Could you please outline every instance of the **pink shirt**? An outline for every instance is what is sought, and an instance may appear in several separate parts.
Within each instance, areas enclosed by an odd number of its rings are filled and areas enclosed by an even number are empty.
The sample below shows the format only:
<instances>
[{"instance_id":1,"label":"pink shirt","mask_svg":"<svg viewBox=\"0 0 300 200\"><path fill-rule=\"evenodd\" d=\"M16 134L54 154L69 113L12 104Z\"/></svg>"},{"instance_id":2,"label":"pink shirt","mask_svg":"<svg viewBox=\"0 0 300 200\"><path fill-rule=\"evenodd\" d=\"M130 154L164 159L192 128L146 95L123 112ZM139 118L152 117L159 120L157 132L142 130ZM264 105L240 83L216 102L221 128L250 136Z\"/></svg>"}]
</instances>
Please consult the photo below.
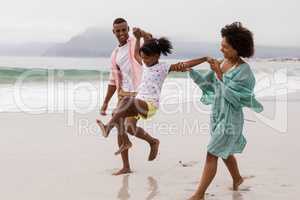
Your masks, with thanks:
<instances>
[{"instance_id":1,"label":"pink shirt","mask_svg":"<svg viewBox=\"0 0 300 200\"><path fill-rule=\"evenodd\" d=\"M136 90L137 90L140 84L142 76L143 70L142 66L134 59L135 43L135 38L129 37L127 42L129 46L129 53L128 51L129 56L129 60L131 64L131 73L132 83L135 91ZM118 68L116 63L116 59L118 51L118 48L117 48L112 52L111 57L111 73L109 81L110 86L111 85L115 85L117 88L117 90L119 90L123 87L121 87L122 81L122 74Z\"/></svg>"}]
</instances>

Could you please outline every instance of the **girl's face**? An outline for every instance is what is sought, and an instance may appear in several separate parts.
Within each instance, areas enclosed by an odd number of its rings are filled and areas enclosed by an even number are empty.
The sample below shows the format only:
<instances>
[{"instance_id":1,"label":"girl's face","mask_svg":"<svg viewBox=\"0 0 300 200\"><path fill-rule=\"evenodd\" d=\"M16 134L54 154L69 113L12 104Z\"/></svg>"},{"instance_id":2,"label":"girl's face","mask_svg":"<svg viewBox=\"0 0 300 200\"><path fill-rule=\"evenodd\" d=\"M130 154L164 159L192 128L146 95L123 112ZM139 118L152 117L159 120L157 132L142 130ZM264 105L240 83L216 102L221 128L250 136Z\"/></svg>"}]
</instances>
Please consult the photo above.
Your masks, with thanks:
<instances>
[{"instance_id":1,"label":"girl's face","mask_svg":"<svg viewBox=\"0 0 300 200\"><path fill-rule=\"evenodd\" d=\"M221 50L222 54L223 52L224 58L229 59L235 58L238 57L238 53L237 52L227 41L225 37L223 37L221 44L220 52Z\"/></svg>"},{"instance_id":2,"label":"girl's face","mask_svg":"<svg viewBox=\"0 0 300 200\"><path fill-rule=\"evenodd\" d=\"M144 64L148 67L150 67L158 63L159 57L161 57L157 54L149 56L145 54L142 52L141 51L140 55Z\"/></svg>"}]
</instances>

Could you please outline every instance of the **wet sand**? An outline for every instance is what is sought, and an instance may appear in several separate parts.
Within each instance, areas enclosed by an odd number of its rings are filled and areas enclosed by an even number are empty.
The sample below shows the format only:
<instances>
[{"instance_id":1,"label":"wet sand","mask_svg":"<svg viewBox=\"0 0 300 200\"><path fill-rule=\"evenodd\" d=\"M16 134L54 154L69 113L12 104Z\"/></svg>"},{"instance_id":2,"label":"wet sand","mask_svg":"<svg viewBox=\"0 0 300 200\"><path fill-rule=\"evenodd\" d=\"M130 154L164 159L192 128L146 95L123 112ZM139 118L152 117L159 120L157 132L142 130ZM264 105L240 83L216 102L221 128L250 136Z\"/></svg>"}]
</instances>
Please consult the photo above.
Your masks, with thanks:
<instances>
[{"instance_id":1,"label":"wet sand","mask_svg":"<svg viewBox=\"0 0 300 200\"><path fill-rule=\"evenodd\" d=\"M75 114L74 120L70 120L66 114L45 114L35 115L23 113L1 113L0 160L0 182L1 198L10 200L25 199L38 200L42 199L103 200L112 200L116 199L125 200L182 200L190 196L196 188L203 167L206 151L206 146L209 139L208 128L209 116L207 107L201 105L202 111L198 111L199 102L185 104L165 106L153 119L139 123L161 141L159 156L154 162L147 162L149 146L141 140L131 137L133 146L130 152L130 160L134 173L117 177L110 175L121 166L120 158L113 154L117 147L115 130L107 139L101 136L95 122L97 111L84 114ZM244 153L238 156L241 171L243 175L252 177L243 184L240 191L236 192L229 190L231 183L230 176L221 160L216 178L210 187L206 199L213 200L267 200L298 199L300 195L299 188L299 174L300 163L299 158L300 147L299 122L300 107L299 94L289 95L289 102L276 101L272 98L264 98L262 102L265 108L264 112L259 116L246 109L245 133L248 143ZM285 121L287 125L285 130Z\"/></svg>"}]
</instances>

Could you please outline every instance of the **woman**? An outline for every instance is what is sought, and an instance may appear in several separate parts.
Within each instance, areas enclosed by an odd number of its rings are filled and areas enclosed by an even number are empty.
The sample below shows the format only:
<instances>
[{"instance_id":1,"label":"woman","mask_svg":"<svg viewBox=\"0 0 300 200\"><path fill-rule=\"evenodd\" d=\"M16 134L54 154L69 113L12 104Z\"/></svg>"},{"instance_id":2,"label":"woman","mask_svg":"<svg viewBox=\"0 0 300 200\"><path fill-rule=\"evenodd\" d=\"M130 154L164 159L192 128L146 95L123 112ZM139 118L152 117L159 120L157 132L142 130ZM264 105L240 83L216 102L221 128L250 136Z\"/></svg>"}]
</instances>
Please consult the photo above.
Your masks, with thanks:
<instances>
[{"instance_id":1,"label":"woman","mask_svg":"<svg viewBox=\"0 0 300 200\"><path fill-rule=\"evenodd\" d=\"M190 74L195 83L199 86L203 93L201 102L205 104L212 104L211 125L210 129L211 138L207 148L207 153L205 165L200 184L196 192L189 200L204 200L205 192L215 176L217 169L218 157L222 158L232 177L233 181L233 190L238 190L239 186L244 180L240 173L237 162L234 154L242 152L246 144L246 140L242 133L244 120L242 107L248 107L260 113L263 109L262 105L255 99L253 92L255 84L255 78L248 64L242 59L251 57L254 53L254 43L252 33L240 23L238 22L226 26L221 30L222 40L220 50L225 58L220 62L214 59L208 60L212 70L207 72L191 70Z\"/></svg>"}]
</instances>

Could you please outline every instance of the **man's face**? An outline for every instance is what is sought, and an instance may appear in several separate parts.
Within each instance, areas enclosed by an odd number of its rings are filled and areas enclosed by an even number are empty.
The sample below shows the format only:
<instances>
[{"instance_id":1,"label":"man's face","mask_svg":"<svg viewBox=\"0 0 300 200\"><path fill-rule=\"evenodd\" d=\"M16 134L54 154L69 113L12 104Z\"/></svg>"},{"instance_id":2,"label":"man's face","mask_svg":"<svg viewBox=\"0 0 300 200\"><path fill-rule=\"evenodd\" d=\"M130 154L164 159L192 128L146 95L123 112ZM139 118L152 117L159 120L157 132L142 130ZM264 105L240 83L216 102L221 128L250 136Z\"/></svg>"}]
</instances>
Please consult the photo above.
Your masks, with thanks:
<instances>
[{"instance_id":1,"label":"man's face","mask_svg":"<svg viewBox=\"0 0 300 200\"><path fill-rule=\"evenodd\" d=\"M115 24L113 26L113 32L121 45L122 45L126 44L129 37L129 28L126 22L121 22L123 23Z\"/></svg>"}]
</instances>

